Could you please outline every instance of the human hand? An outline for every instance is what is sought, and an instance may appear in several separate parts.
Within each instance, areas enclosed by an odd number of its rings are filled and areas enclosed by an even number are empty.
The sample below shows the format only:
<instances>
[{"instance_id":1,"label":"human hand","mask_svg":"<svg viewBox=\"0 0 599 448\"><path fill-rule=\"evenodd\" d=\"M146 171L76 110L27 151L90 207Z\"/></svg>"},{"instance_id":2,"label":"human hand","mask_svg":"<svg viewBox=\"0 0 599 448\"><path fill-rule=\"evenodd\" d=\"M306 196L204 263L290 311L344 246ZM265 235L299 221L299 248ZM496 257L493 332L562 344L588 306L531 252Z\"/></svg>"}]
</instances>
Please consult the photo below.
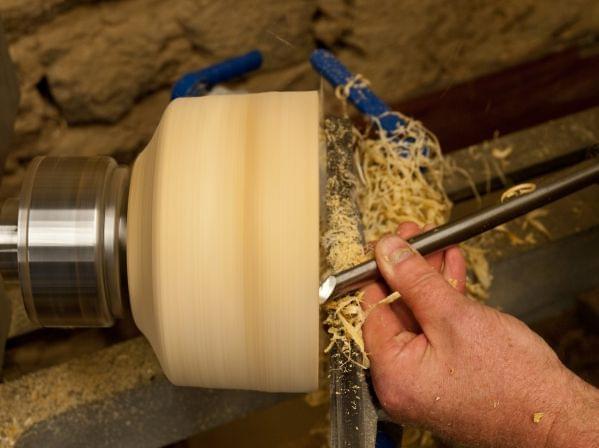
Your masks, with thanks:
<instances>
[{"instance_id":1,"label":"human hand","mask_svg":"<svg viewBox=\"0 0 599 448\"><path fill-rule=\"evenodd\" d=\"M578 378L564 366L546 343L518 319L464 297L466 265L460 250L455 247L424 258L410 249L405 240L421 232L415 223L403 223L395 235L386 236L377 243L375 252L377 263L386 283L372 284L364 289L364 308L370 311L363 327L364 339L371 363L371 374L375 390L383 408L396 421L425 427L444 439L474 446L520 447L599 446L599 391ZM391 304L376 304L391 291L398 291L402 298Z\"/></svg>"}]
</instances>

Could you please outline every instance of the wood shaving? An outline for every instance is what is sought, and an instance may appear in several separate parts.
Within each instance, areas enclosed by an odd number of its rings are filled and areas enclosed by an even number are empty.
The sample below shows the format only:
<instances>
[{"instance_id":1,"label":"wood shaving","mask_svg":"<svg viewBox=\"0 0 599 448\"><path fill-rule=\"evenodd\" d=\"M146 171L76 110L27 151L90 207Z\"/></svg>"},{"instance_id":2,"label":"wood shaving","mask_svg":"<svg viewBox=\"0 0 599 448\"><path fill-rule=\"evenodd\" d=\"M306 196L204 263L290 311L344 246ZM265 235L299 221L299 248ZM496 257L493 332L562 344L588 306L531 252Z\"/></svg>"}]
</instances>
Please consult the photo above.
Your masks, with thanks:
<instances>
[{"instance_id":1,"label":"wood shaving","mask_svg":"<svg viewBox=\"0 0 599 448\"><path fill-rule=\"evenodd\" d=\"M480 301L486 301L489 297L489 291L493 278L486 255L487 251L483 249L473 242L468 242L461 245L466 262L469 269L469 273L466 284L466 290L468 295Z\"/></svg>"},{"instance_id":2,"label":"wood shaving","mask_svg":"<svg viewBox=\"0 0 599 448\"><path fill-rule=\"evenodd\" d=\"M504 160L508 157L510 156L513 151L513 147L509 146L505 148L493 148L491 151L491 155L495 158L500 160Z\"/></svg>"},{"instance_id":3,"label":"wood shaving","mask_svg":"<svg viewBox=\"0 0 599 448\"><path fill-rule=\"evenodd\" d=\"M485 180L485 187L484 191L487 193L491 193L491 186L492 174L490 165L489 158L485 153L481 151L476 151L477 147L472 146L468 148L468 154L473 160L477 160L481 162ZM478 192L478 188L474 188L474 192ZM480 199L480 197L477 193L477 198Z\"/></svg>"},{"instance_id":4,"label":"wood shaving","mask_svg":"<svg viewBox=\"0 0 599 448\"><path fill-rule=\"evenodd\" d=\"M508 200L512 198L517 197L534 192L536 189L536 185L533 183L523 183L514 186L506 190L501 196L501 202L503 203Z\"/></svg>"},{"instance_id":5,"label":"wood shaving","mask_svg":"<svg viewBox=\"0 0 599 448\"><path fill-rule=\"evenodd\" d=\"M352 88L357 89L370 87L370 82L364 77L360 74L357 74L349 80L346 84L342 85L338 85L335 90L335 95L340 99L345 101L349 96Z\"/></svg>"},{"instance_id":6,"label":"wood shaving","mask_svg":"<svg viewBox=\"0 0 599 448\"><path fill-rule=\"evenodd\" d=\"M548 238L551 238L551 235L549 231L545 226L539 219L547 216L549 212L545 209L536 209L526 215L525 214L523 228L525 225L529 225L544 235Z\"/></svg>"},{"instance_id":7,"label":"wood shaving","mask_svg":"<svg viewBox=\"0 0 599 448\"><path fill-rule=\"evenodd\" d=\"M503 224L496 227L495 231L505 234L508 238L511 244L515 246L524 245L528 242L526 240L521 238L515 233L510 230L506 224Z\"/></svg>"},{"instance_id":8,"label":"wood shaving","mask_svg":"<svg viewBox=\"0 0 599 448\"><path fill-rule=\"evenodd\" d=\"M545 225L540 220L548 215L547 209L537 209L512 222L500 225L493 229L493 232L504 234L508 239L510 244L514 246L519 246L532 245L538 242L538 234L540 234L547 238L551 238L551 234ZM531 232L523 233L531 228L539 233Z\"/></svg>"},{"instance_id":9,"label":"wood shaving","mask_svg":"<svg viewBox=\"0 0 599 448\"><path fill-rule=\"evenodd\" d=\"M376 303L373 307L369 308L366 314L366 318L371 313L374 308L381 305L390 304L398 300L401 296L396 290L395 292L393 292L383 299Z\"/></svg>"},{"instance_id":10,"label":"wood shaving","mask_svg":"<svg viewBox=\"0 0 599 448\"><path fill-rule=\"evenodd\" d=\"M373 119L370 128L361 133L355 132L356 146L356 170L361 173L362 182L357 186L357 201L364 226L364 236L367 241L378 240L383 234L395 232L399 223L412 220L421 226L431 223L438 226L448 220L452 205L443 188L443 180L447 167L442 157L439 144L435 136L423 127L421 123L410 119L398 113L392 112L407 123L405 127L399 128L391 135L382 129L379 120ZM376 137L370 137L374 133Z\"/></svg>"},{"instance_id":11,"label":"wood shaving","mask_svg":"<svg viewBox=\"0 0 599 448\"><path fill-rule=\"evenodd\" d=\"M505 175L504 170L506 168L507 164L507 160L503 159L497 159L492 157L490 160L491 164L495 171L499 179L503 185L507 185L508 184L508 180Z\"/></svg>"},{"instance_id":12,"label":"wood shaving","mask_svg":"<svg viewBox=\"0 0 599 448\"><path fill-rule=\"evenodd\" d=\"M536 244L537 240L536 239L532 233L529 233L525 236L524 240L526 243L531 244L531 245Z\"/></svg>"},{"instance_id":13,"label":"wood shaving","mask_svg":"<svg viewBox=\"0 0 599 448\"><path fill-rule=\"evenodd\" d=\"M536 424L540 423L543 418L545 414L542 412L537 412L535 413L534 413L532 418L534 423Z\"/></svg>"},{"instance_id":14,"label":"wood shaving","mask_svg":"<svg viewBox=\"0 0 599 448\"><path fill-rule=\"evenodd\" d=\"M370 82L360 74L357 74L349 80L346 84L342 85L338 85L335 89L335 95L341 102L343 110L344 115L347 116L348 114L348 103L347 98L349 97L351 89L359 89L368 87L370 84Z\"/></svg>"},{"instance_id":15,"label":"wood shaving","mask_svg":"<svg viewBox=\"0 0 599 448\"><path fill-rule=\"evenodd\" d=\"M334 301L329 301L325 304L326 316L324 323L330 336L329 344L323 352L328 353L339 342L341 342L342 348L342 353L347 357L348 361L353 362L365 369L369 368L370 362L365 350L364 342L362 332L362 326L366 317L361 305L363 297L363 291L357 294L353 294ZM352 342L358 349L360 353L353 353ZM357 360L355 355L360 356Z\"/></svg>"}]
</instances>

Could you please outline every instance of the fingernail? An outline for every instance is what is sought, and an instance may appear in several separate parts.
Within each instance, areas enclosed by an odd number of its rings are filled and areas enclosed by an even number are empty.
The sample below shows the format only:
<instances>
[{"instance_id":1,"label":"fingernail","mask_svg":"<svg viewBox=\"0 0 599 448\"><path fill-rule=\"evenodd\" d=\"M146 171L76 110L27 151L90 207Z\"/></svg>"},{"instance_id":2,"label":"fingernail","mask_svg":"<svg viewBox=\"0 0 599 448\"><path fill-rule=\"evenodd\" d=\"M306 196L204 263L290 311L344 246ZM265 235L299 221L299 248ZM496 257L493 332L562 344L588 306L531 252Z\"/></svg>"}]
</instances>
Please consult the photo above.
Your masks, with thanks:
<instances>
[{"instance_id":1,"label":"fingernail","mask_svg":"<svg viewBox=\"0 0 599 448\"><path fill-rule=\"evenodd\" d=\"M413 251L409 245L402 239L394 235L385 236L380 242L383 261L391 265L396 265L412 255Z\"/></svg>"}]
</instances>

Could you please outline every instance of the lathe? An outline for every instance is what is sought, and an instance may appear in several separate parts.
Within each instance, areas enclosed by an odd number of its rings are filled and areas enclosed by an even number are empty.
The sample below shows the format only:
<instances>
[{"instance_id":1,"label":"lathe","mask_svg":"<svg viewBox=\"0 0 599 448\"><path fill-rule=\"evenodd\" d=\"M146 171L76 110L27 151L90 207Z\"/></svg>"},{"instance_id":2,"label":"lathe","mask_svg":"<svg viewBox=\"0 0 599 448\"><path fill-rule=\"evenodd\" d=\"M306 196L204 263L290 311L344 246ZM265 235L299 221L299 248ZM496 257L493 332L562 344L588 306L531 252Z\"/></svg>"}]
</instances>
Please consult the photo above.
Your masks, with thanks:
<instances>
[{"instance_id":1,"label":"lathe","mask_svg":"<svg viewBox=\"0 0 599 448\"><path fill-rule=\"evenodd\" d=\"M289 301L300 305L297 314L312 316L305 329L297 335L295 355L304 348L306 357L293 372L284 372L285 382L301 371L310 373L303 383L264 383L259 377L248 386L235 376L225 377L221 372L232 368L227 366L213 378L200 378L199 382L171 370L173 359L163 352L165 340L160 333L166 324L156 322L156 314L144 317L140 300L149 300L164 291L169 291L170 297L183 297L189 290L189 283L182 282L178 270L190 278L199 271L185 271L186 263L174 267L172 253L166 253L171 245L183 254L188 254L189 234L173 240L186 230L181 227L168 228L166 220L178 220L170 212L178 210L179 218L190 219L192 202L200 199L199 189L184 190L185 180L197 181L196 176L206 176L215 168L179 178L173 176L182 172L179 165L159 172L171 178L160 179L174 187L166 192L144 191L144 182L156 180L156 163L167 167L175 161L155 156L160 140L157 136L132 174L108 157L80 158L38 158L31 163L20 197L6 200L0 211L0 269L5 281L20 281L28 316L42 326L76 327L81 326L108 326L124 315L130 299L137 322L150 339L169 377L180 384L230 388L234 387L267 390L311 390L316 384L318 319L315 292L318 287L318 274L311 276L303 272L280 287L279 293L295 293L304 300ZM229 218L213 224L219 228L231 222L231 227L222 231L228 235L235 232L238 204L234 202ZM224 165L216 178L225 183L236 183L246 166L231 174ZM154 263L171 264L160 268L169 269L168 284L162 284ZM181 324L189 310L184 308L166 325ZM316 217L317 187L314 183L312 193L311 218ZM128 272L126 259L133 256L136 264L145 268ZM305 130L318 128L312 123L298 130L305 139L315 137ZM349 147L348 142L332 136L328 144ZM210 328L210 320L216 321L213 314L202 322L212 333L223 321ZM228 312L243 305L234 301L219 310ZM299 178L304 177L297 160L291 171ZM222 302L232 300L236 295L232 292L222 292ZM210 192L220 202L213 205L222 212L223 196ZM208 272L211 277L227 269L221 265ZM222 276L213 283L222 290L227 277ZM570 152L577 153L592 142L582 142ZM157 253L142 252L143 241ZM175 203L180 192L187 209ZM306 266L317 266L313 259L306 259ZM317 339L306 342L305 334L312 334ZM305 213L306 208L293 201L295 207ZM462 195L464 184L453 186ZM146 285L148 278L158 279L151 286ZM190 145L188 157L199 147ZM242 269L254 269L238 260ZM185 354L178 361L190 360L190 354ZM315 219L311 231L317 232L318 226ZM166 232L154 241L156 232ZM134 208L134 219L126 219ZM198 332L188 335L198 340ZM293 253L280 253L283 259ZM211 262L216 259L208 254L206 258ZM160 206L155 208L153 201L159 201ZM236 188L243 189L244 185L237 183ZM230 251L231 260L238 258ZM210 284L205 277L202 285ZM288 351L291 344L283 344ZM181 132L169 131L175 136ZM152 301L155 307L161 301ZM204 232L212 238L214 233ZM175 149L186 147L178 144ZM283 265L278 259L274 264Z\"/></svg>"}]
</instances>

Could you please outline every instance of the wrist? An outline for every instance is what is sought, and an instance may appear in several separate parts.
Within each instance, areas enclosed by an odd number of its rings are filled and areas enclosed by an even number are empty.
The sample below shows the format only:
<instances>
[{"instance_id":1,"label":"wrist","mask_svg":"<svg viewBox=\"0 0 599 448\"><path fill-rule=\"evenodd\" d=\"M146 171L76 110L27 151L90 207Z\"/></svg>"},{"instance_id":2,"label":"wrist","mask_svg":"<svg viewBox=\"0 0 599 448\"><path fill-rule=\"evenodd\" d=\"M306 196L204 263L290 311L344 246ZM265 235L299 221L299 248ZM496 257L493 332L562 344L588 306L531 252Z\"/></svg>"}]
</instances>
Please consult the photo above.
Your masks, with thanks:
<instances>
[{"instance_id":1,"label":"wrist","mask_svg":"<svg viewBox=\"0 0 599 448\"><path fill-rule=\"evenodd\" d=\"M560 448L566 446L573 448L599 446L599 390L569 372L571 377L568 387L567 398L560 403L555 415L551 422L550 428L546 439L545 448Z\"/></svg>"},{"instance_id":2,"label":"wrist","mask_svg":"<svg viewBox=\"0 0 599 448\"><path fill-rule=\"evenodd\" d=\"M585 446L585 448L592 445L581 445L573 442L578 436L582 426L592 408L587 402L590 398L588 390L583 385L588 386L591 390L591 397L595 392L592 387L587 385L561 364L546 370L544 378L536 387L532 386L522 394L523 400L513 409L511 422L512 428L512 440L506 441L508 445L520 448L556 448Z\"/></svg>"}]
</instances>

